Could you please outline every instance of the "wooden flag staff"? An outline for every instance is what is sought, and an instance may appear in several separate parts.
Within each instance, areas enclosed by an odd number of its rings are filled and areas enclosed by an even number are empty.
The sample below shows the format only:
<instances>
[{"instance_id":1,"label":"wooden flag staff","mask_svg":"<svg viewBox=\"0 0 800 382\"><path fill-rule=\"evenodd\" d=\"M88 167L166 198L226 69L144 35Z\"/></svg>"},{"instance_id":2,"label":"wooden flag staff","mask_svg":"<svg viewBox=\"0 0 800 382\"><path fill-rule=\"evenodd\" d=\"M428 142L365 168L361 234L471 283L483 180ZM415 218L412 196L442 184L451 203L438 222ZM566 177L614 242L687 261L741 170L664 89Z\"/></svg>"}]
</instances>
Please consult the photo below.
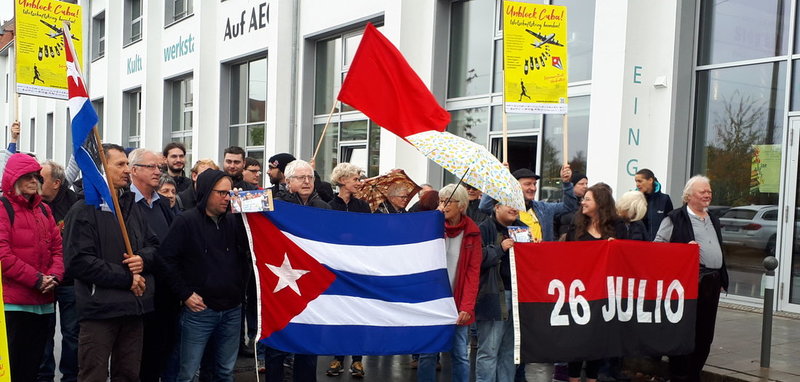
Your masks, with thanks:
<instances>
[{"instance_id":1,"label":"wooden flag staff","mask_svg":"<svg viewBox=\"0 0 800 382\"><path fill-rule=\"evenodd\" d=\"M563 113L562 118L563 127L562 130L562 144L563 162L564 166L569 164L568 151L568 115Z\"/></svg>"},{"instance_id":2,"label":"wooden flag staff","mask_svg":"<svg viewBox=\"0 0 800 382\"><path fill-rule=\"evenodd\" d=\"M326 122L322 131L318 142L315 150L312 156L311 161L315 161L315 159L318 153L324 138L332 117L332 115L336 109L337 104L339 101L334 99L333 105L328 115Z\"/></svg>"},{"instance_id":3,"label":"wooden flag staff","mask_svg":"<svg viewBox=\"0 0 800 382\"><path fill-rule=\"evenodd\" d=\"M103 149L100 135L95 124L92 129L93 134L97 147L98 152L103 168L111 195L116 215L123 237L128 257L133 257L133 253L125 223L120 206L116 188L109 174L107 160ZM67 47L70 51L75 63L75 69L82 79L78 58L71 42L72 37L69 28L69 23L65 21L63 24L63 31ZM82 81L88 96L88 90L84 81Z\"/></svg>"}]
</instances>

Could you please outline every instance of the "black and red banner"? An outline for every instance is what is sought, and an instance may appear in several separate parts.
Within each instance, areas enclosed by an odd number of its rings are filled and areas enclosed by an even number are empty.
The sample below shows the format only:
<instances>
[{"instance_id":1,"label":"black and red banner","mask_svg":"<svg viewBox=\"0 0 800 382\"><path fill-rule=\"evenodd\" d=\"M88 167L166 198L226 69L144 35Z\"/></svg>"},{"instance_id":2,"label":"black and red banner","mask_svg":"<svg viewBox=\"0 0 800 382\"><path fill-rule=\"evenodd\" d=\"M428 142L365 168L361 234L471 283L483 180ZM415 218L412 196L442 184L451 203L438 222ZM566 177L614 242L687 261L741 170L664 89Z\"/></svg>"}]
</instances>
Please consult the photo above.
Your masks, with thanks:
<instances>
[{"instance_id":1,"label":"black and red banner","mask_svg":"<svg viewBox=\"0 0 800 382\"><path fill-rule=\"evenodd\" d=\"M614 240L608 241L516 243L513 252L516 275L515 290L518 325L515 337L522 363L590 360L621 356L685 354L693 350L698 280L699 252L697 245Z\"/></svg>"}]
</instances>

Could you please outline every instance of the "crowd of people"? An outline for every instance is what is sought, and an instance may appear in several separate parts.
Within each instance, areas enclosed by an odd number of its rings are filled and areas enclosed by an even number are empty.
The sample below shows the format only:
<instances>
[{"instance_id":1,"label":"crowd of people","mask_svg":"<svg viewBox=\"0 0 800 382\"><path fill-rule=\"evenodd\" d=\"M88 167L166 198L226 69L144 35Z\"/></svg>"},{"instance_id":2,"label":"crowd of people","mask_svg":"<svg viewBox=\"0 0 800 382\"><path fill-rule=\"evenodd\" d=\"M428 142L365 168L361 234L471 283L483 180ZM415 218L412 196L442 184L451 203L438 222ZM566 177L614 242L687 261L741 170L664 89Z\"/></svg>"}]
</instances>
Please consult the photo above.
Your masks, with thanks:
<instances>
[{"instance_id":1,"label":"crowd of people","mask_svg":"<svg viewBox=\"0 0 800 382\"><path fill-rule=\"evenodd\" d=\"M59 369L65 381L190 381L199 375L200 380L231 381L237 356L253 356L268 381L283 381L286 367L292 367L295 381L316 381L317 355L291 354L256 343L256 288L246 233L239 215L229 213L230 191L259 189L262 171L267 174L275 199L311 207L358 213L373 213L370 204L357 198L365 171L352 163L339 163L332 171L330 182L322 180L312 164L282 152L267 159L266 168L236 145L223 150L222 169L211 159L197 160L186 175L184 146L171 142L159 152L143 148L128 150L115 144L104 144L107 178L117 191L118 205L89 206L82 198L82 184L70 167L16 152L14 142L8 148L2 182L4 213L0 211L0 256L12 381L53 381L55 374L54 344L57 313L60 318L61 342ZM449 184L438 191L426 184L413 207L407 209L413 190L399 183L389 187L375 214L438 210L443 213L447 272L457 311L455 339L449 353L453 381L468 381L470 374L469 351L474 348L476 381L550 381L564 370L570 382L596 379L605 364L609 374L620 379L620 359L572 361L565 365L545 363L514 365L512 284L509 252L517 238L508 228L526 227L531 242L552 241L637 240L699 244L700 260L695 349L691 354L669 354L672 381L697 381L710 349L719 294L728 284L718 220L707 212L712 196L709 178L693 176L683 189L683 205L675 210L652 171L644 169L635 174L636 191L625 192L615 202L612 189L602 182L589 186L588 178L565 165L560 171L562 198L559 202L535 201L539 175L527 168L512 172L523 190L525 211L501 204L469 184ZM412 364L420 381L436 381L439 354L415 354ZM326 374L332 378L345 373L345 354L331 357ZM361 355L349 355L352 361L346 372L357 378L367 375ZM120 208L125 231L112 210Z\"/></svg>"}]
</instances>

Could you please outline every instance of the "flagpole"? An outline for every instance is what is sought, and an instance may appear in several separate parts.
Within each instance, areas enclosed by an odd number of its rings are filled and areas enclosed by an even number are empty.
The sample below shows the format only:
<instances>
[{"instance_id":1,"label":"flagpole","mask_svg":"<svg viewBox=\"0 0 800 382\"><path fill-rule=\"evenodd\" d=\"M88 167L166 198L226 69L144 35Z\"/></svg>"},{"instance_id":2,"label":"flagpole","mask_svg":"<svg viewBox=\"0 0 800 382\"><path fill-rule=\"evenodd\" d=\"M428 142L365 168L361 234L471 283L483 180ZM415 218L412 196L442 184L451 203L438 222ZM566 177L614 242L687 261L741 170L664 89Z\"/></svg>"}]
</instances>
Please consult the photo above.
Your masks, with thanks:
<instances>
[{"instance_id":1,"label":"flagpole","mask_svg":"<svg viewBox=\"0 0 800 382\"><path fill-rule=\"evenodd\" d=\"M338 102L338 100L334 100L333 105L329 113L325 124L321 134L315 150L312 156L311 161L315 161L315 159L317 155L322 143L327 129L330 123L333 114L336 108L336 106Z\"/></svg>"},{"instance_id":2,"label":"flagpole","mask_svg":"<svg viewBox=\"0 0 800 382\"><path fill-rule=\"evenodd\" d=\"M567 114L562 114L562 121L563 125L562 130L562 142L563 162L564 166L569 164L568 153L568 118Z\"/></svg>"},{"instance_id":3,"label":"flagpole","mask_svg":"<svg viewBox=\"0 0 800 382\"><path fill-rule=\"evenodd\" d=\"M110 191L118 223L122 233L128 257L134 256L132 249L126 226L120 206L116 188L110 177L107 166L107 162L99 133L95 124L92 129L93 134L98 150L99 155ZM75 62L75 68L81 78L83 78L80 67L80 62L71 42L71 34L69 28L68 21L63 21L63 28L65 43L70 51ZM88 96L88 89L85 88L86 84L82 79L82 82Z\"/></svg>"}]
</instances>

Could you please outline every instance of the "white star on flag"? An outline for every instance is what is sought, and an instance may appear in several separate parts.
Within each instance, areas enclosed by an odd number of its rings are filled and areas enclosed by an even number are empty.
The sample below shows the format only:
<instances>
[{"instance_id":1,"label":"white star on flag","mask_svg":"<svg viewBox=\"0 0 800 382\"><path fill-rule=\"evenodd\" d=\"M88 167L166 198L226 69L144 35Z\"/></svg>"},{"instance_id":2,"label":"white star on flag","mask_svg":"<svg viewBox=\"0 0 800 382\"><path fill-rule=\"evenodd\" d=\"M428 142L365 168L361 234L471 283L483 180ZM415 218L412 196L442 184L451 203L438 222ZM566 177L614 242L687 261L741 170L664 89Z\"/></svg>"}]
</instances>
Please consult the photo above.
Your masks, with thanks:
<instances>
[{"instance_id":1,"label":"white star on flag","mask_svg":"<svg viewBox=\"0 0 800 382\"><path fill-rule=\"evenodd\" d=\"M67 74L68 78L72 78L76 85L79 86L81 85L80 78L80 76L77 70L76 64L73 62L69 61L66 63L67 69Z\"/></svg>"},{"instance_id":2,"label":"white star on flag","mask_svg":"<svg viewBox=\"0 0 800 382\"><path fill-rule=\"evenodd\" d=\"M283 262L280 267L274 266L270 264L266 263L265 264L279 279L273 293L276 293L288 286L299 295L301 295L296 281L305 274L310 272L307 270L298 270L292 269L290 262L288 258L288 254L285 253Z\"/></svg>"}]
</instances>

